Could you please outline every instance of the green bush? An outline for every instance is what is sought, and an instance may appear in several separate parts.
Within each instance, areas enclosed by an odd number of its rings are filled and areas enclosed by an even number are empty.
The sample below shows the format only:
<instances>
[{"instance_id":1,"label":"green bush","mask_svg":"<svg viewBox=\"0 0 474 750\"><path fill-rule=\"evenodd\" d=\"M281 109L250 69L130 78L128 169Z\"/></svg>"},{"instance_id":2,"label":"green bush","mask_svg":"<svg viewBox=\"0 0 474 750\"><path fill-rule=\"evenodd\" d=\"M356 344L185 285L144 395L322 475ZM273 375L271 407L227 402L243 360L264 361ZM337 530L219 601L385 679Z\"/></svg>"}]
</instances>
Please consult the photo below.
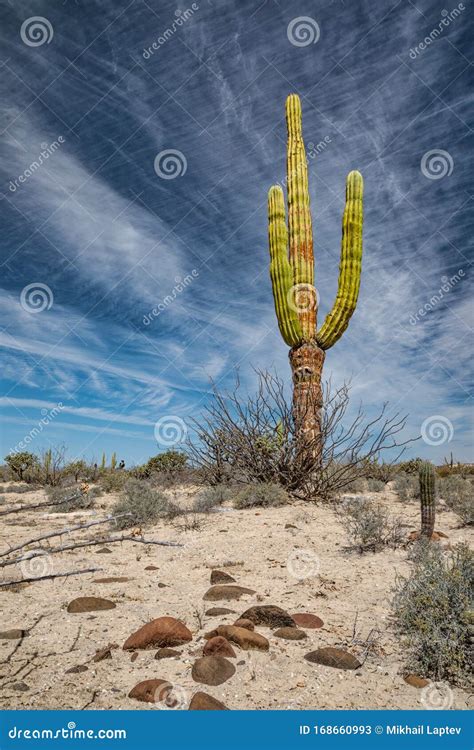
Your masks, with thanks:
<instances>
[{"instance_id":1,"label":"green bush","mask_svg":"<svg viewBox=\"0 0 474 750\"><path fill-rule=\"evenodd\" d=\"M397 579L393 608L398 631L402 636L410 658L406 668L422 676L437 680L445 680L462 684L467 680L470 658L469 627L473 616L474 586L474 553L464 544L457 545L447 556L438 545L426 540L417 544L412 554L413 568L409 577Z\"/></svg>"},{"instance_id":2,"label":"green bush","mask_svg":"<svg viewBox=\"0 0 474 750\"><path fill-rule=\"evenodd\" d=\"M257 507L277 507L285 505L289 502L289 497L286 491L279 485L271 483L263 483L249 485L242 489L236 496L233 503L235 509L241 509Z\"/></svg>"},{"instance_id":3,"label":"green bush","mask_svg":"<svg viewBox=\"0 0 474 750\"><path fill-rule=\"evenodd\" d=\"M5 460L10 470L15 477L21 481L30 481L33 473L38 470L39 462L37 456L29 452L23 451L25 452L12 453L6 456Z\"/></svg>"},{"instance_id":4,"label":"green bush","mask_svg":"<svg viewBox=\"0 0 474 750\"><path fill-rule=\"evenodd\" d=\"M101 473L99 481L101 487L105 493L117 492L122 490L130 477L126 471L112 470L106 470Z\"/></svg>"},{"instance_id":5,"label":"green bush","mask_svg":"<svg viewBox=\"0 0 474 750\"><path fill-rule=\"evenodd\" d=\"M162 493L155 490L146 482L135 479L128 479L119 499L112 508L112 514L130 513L130 515L113 522L120 529L151 524L161 519L171 520L182 512Z\"/></svg>"},{"instance_id":6,"label":"green bush","mask_svg":"<svg viewBox=\"0 0 474 750\"><path fill-rule=\"evenodd\" d=\"M172 450L168 450L149 459L146 465L146 469L149 476L154 472L170 471L174 472L179 471L185 468L187 463L187 456L179 451Z\"/></svg>"},{"instance_id":7,"label":"green bush","mask_svg":"<svg viewBox=\"0 0 474 750\"><path fill-rule=\"evenodd\" d=\"M85 492L81 492L80 488L76 485L69 487L56 487L48 486L46 491L49 500L53 503L58 503L57 512L70 512L90 508L94 505L94 501L100 494L100 488L92 488ZM68 502L60 502L64 500Z\"/></svg>"},{"instance_id":8,"label":"green bush","mask_svg":"<svg viewBox=\"0 0 474 750\"><path fill-rule=\"evenodd\" d=\"M208 512L214 508L231 499L235 492L229 485L221 485L223 484L205 488L200 491L196 497L193 504L193 508L195 512L202 513Z\"/></svg>"},{"instance_id":9,"label":"green bush","mask_svg":"<svg viewBox=\"0 0 474 750\"><path fill-rule=\"evenodd\" d=\"M402 542L404 534L404 525L399 518L392 517L385 507L367 497L346 498L338 508L338 513L353 545L361 553L369 551L378 552L386 546L395 547Z\"/></svg>"}]
</instances>

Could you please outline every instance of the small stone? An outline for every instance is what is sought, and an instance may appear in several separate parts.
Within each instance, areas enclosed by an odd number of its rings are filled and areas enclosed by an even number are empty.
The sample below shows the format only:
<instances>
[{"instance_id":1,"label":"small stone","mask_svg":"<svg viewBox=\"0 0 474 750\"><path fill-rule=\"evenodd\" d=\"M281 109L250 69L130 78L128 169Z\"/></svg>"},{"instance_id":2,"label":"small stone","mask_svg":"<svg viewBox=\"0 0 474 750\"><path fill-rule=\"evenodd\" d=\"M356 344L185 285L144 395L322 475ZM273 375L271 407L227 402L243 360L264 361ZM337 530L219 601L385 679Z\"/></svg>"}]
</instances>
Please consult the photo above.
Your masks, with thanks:
<instances>
[{"instance_id":1,"label":"small stone","mask_svg":"<svg viewBox=\"0 0 474 750\"><path fill-rule=\"evenodd\" d=\"M156 619L146 624L128 638L123 646L123 650L131 650L161 647L169 647L178 646L192 640L192 635L188 628L180 621L175 618L164 616Z\"/></svg>"},{"instance_id":2,"label":"small stone","mask_svg":"<svg viewBox=\"0 0 474 750\"><path fill-rule=\"evenodd\" d=\"M237 645L244 650L254 650L269 651L269 642L265 637L258 633L232 625L221 625L205 637L213 637L217 635L222 636L232 643Z\"/></svg>"},{"instance_id":3,"label":"small stone","mask_svg":"<svg viewBox=\"0 0 474 750\"><path fill-rule=\"evenodd\" d=\"M330 667L346 670L352 670L357 669L362 666L358 659L353 655L344 649L333 647L323 647L307 654L303 657L309 662L319 664Z\"/></svg>"},{"instance_id":4,"label":"small stone","mask_svg":"<svg viewBox=\"0 0 474 750\"><path fill-rule=\"evenodd\" d=\"M250 620L245 618L240 618L234 622L234 626L244 628L253 631L255 626L254 627L254 623Z\"/></svg>"},{"instance_id":5,"label":"small stone","mask_svg":"<svg viewBox=\"0 0 474 750\"><path fill-rule=\"evenodd\" d=\"M180 657L181 653L173 649L167 647L159 648L156 653L154 658L159 660L160 659Z\"/></svg>"},{"instance_id":6,"label":"small stone","mask_svg":"<svg viewBox=\"0 0 474 750\"><path fill-rule=\"evenodd\" d=\"M156 566L152 564L150 564L143 569L149 571L155 571L160 569Z\"/></svg>"},{"instance_id":7,"label":"small stone","mask_svg":"<svg viewBox=\"0 0 474 750\"><path fill-rule=\"evenodd\" d=\"M216 570L211 571L210 581L211 585L219 584L234 583L235 579L230 575L224 571Z\"/></svg>"},{"instance_id":8,"label":"small stone","mask_svg":"<svg viewBox=\"0 0 474 750\"><path fill-rule=\"evenodd\" d=\"M79 665L71 667L67 670L66 670L65 674L76 673L81 673L87 671L88 671L88 667L85 665Z\"/></svg>"},{"instance_id":9,"label":"small stone","mask_svg":"<svg viewBox=\"0 0 474 750\"><path fill-rule=\"evenodd\" d=\"M316 629L322 627L324 623L321 618L313 614L307 613L298 613L291 615L295 623L299 626L305 628L312 629Z\"/></svg>"},{"instance_id":10,"label":"small stone","mask_svg":"<svg viewBox=\"0 0 474 750\"><path fill-rule=\"evenodd\" d=\"M24 637L28 635L28 631L21 629L11 629L13 630L0 631L0 640L20 640Z\"/></svg>"},{"instance_id":11,"label":"small stone","mask_svg":"<svg viewBox=\"0 0 474 750\"><path fill-rule=\"evenodd\" d=\"M403 679L406 683L411 686L417 688L421 688L425 687L429 684L429 680L418 676L414 674L406 674Z\"/></svg>"},{"instance_id":12,"label":"small stone","mask_svg":"<svg viewBox=\"0 0 474 750\"><path fill-rule=\"evenodd\" d=\"M138 683L127 696L142 702L152 703L165 701L172 690L172 686L168 681L160 679L150 679Z\"/></svg>"},{"instance_id":13,"label":"small stone","mask_svg":"<svg viewBox=\"0 0 474 750\"><path fill-rule=\"evenodd\" d=\"M131 655L130 661L133 662L138 658L138 652L133 652Z\"/></svg>"},{"instance_id":14,"label":"small stone","mask_svg":"<svg viewBox=\"0 0 474 750\"><path fill-rule=\"evenodd\" d=\"M96 554L111 554L112 552L113 551L106 547L104 547L96 551Z\"/></svg>"},{"instance_id":15,"label":"small stone","mask_svg":"<svg viewBox=\"0 0 474 750\"><path fill-rule=\"evenodd\" d=\"M306 639L307 635L304 631L294 627L284 627L274 631L274 636L280 638L288 640L299 640Z\"/></svg>"},{"instance_id":16,"label":"small stone","mask_svg":"<svg viewBox=\"0 0 474 750\"><path fill-rule=\"evenodd\" d=\"M204 692L196 692L193 696L189 705L189 710L228 710L226 706L221 702L212 696Z\"/></svg>"},{"instance_id":17,"label":"small stone","mask_svg":"<svg viewBox=\"0 0 474 750\"><path fill-rule=\"evenodd\" d=\"M99 662L106 659L111 659L112 657L111 650L118 648L118 645L114 643L107 646L103 648L98 650L93 658L93 662Z\"/></svg>"},{"instance_id":18,"label":"small stone","mask_svg":"<svg viewBox=\"0 0 474 750\"><path fill-rule=\"evenodd\" d=\"M295 627L295 622L291 616L285 611L279 607L274 605L258 605L250 608L240 615L240 619L249 619L256 625L260 625L267 626L271 628L292 627Z\"/></svg>"},{"instance_id":19,"label":"small stone","mask_svg":"<svg viewBox=\"0 0 474 750\"><path fill-rule=\"evenodd\" d=\"M194 663L191 674L194 681L197 682L215 686L222 684L233 676L236 672L234 665L222 656L203 656Z\"/></svg>"},{"instance_id":20,"label":"small stone","mask_svg":"<svg viewBox=\"0 0 474 750\"><path fill-rule=\"evenodd\" d=\"M30 687L24 682L20 681L12 684L11 687L14 690L22 692L30 691Z\"/></svg>"},{"instance_id":21,"label":"small stone","mask_svg":"<svg viewBox=\"0 0 474 750\"><path fill-rule=\"evenodd\" d=\"M217 655L234 658L236 657L236 653L227 639L222 636L215 636L207 641L204 647L203 652L203 656Z\"/></svg>"},{"instance_id":22,"label":"small stone","mask_svg":"<svg viewBox=\"0 0 474 750\"><path fill-rule=\"evenodd\" d=\"M235 612L236 611L226 608L218 607L214 607L207 610L206 609L205 615L213 617L214 616L222 616L228 614L234 614Z\"/></svg>"},{"instance_id":23,"label":"small stone","mask_svg":"<svg viewBox=\"0 0 474 750\"><path fill-rule=\"evenodd\" d=\"M237 600L246 595L253 595L257 592L247 588L230 584L228 585L217 585L210 588L203 597L204 600L216 601L219 600Z\"/></svg>"},{"instance_id":24,"label":"small stone","mask_svg":"<svg viewBox=\"0 0 474 750\"><path fill-rule=\"evenodd\" d=\"M116 583L127 582L133 579L131 579L127 577L113 576L114 577L108 577L95 579L94 578L93 583L105 584Z\"/></svg>"},{"instance_id":25,"label":"small stone","mask_svg":"<svg viewBox=\"0 0 474 750\"><path fill-rule=\"evenodd\" d=\"M286 523L284 528L287 529L297 529L297 526L294 525L290 523Z\"/></svg>"},{"instance_id":26,"label":"small stone","mask_svg":"<svg viewBox=\"0 0 474 750\"><path fill-rule=\"evenodd\" d=\"M80 613L94 611L108 610L116 608L116 604L109 600L98 597L87 596L85 597L80 597L73 600L68 604L67 611L70 613Z\"/></svg>"}]
</instances>

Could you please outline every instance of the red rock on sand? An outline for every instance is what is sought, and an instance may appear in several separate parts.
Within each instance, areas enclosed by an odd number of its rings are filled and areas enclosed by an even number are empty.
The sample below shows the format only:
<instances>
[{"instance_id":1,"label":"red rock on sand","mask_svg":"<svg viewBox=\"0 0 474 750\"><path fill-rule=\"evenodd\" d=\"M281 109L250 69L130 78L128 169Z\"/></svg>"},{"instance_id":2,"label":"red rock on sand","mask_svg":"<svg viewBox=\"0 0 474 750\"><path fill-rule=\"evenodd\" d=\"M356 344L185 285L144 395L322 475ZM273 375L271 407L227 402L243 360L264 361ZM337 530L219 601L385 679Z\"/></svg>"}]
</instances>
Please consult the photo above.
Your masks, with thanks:
<instances>
[{"instance_id":1,"label":"red rock on sand","mask_svg":"<svg viewBox=\"0 0 474 750\"><path fill-rule=\"evenodd\" d=\"M123 646L123 650L131 650L178 646L192 640L192 635L188 628L180 621L172 617L165 616L153 620L142 627L130 636L125 642Z\"/></svg>"}]
</instances>

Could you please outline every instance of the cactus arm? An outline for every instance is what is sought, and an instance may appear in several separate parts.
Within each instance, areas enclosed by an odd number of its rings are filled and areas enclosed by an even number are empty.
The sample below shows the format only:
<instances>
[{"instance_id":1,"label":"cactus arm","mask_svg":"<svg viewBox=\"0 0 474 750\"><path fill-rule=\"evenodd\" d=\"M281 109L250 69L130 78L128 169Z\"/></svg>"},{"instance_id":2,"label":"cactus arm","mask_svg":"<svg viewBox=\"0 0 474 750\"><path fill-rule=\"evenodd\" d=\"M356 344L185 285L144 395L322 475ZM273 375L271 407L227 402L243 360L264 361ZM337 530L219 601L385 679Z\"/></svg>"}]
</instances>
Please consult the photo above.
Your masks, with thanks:
<instances>
[{"instance_id":1,"label":"cactus arm","mask_svg":"<svg viewBox=\"0 0 474 750\"><path fill-rule=\"evenodd\" d=\"M296 304L305 342L314 339L316 328L316 294L314 288L314 262L312 225L309 196L307 163L302 131L302 118L301 103L298 95L290 94L286 102L286 116L288 136L287 159L288 220L289 234L289 257L293 270L295 290Z\"/></svg>"},{"instance_id":2,"label":"cactus arm","mask_svg":"<svg viewBox=\"0 0 474 750\"><path fill-rule=\"evenodd\" d=\"M352 170L347 177L346 184L346 202L343 219L342 230L341 257L339 269L338 289L335 302L331 311L327 316L322 327L316 336L317 342L321 348L328 349L336 343L345 331L356 306L359 292L362 260L363 191L363 179L360 173Z\"/></svg>"},{"instance_id":3,"label":"cactus arm","mask_svg":"<svg viewBox=\"0 0 474 750\"><path fill-rule=\"evenodd\" d=\"M268 226L270 257L270 274L276 314L281 335L288 346L293 347L302 341L302 332L297 313L290 305L289 299L294 283L293 272L287 256L287 231L285 219L285 211L283 191L279 186L273 186L270 190L268 196L268 212L269 222Z\"/></svg>"}]
</instances>

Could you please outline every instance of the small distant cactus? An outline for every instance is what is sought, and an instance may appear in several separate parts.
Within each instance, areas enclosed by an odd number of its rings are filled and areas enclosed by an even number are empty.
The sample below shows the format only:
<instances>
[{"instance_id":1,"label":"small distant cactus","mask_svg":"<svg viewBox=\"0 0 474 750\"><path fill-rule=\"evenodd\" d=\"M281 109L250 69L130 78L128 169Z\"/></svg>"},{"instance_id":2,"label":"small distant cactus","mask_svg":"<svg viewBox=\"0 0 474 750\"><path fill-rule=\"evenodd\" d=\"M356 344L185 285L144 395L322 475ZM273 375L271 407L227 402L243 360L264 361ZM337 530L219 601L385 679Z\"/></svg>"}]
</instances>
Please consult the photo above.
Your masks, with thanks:
<instances>
[{"instance_id":1,"label":"small distant cactus","mask_svg":"<svg viewBox=\"0 0 474 750\"><path fill-rule=\"evenodd\" d=\"M429 462L424 462L420 465L419 472L420 502L421 504L421 537L431 539L434 531L435 521L435 470L433 465Z\"/></svg>"},{"instance_id":2,"label":"small distant cactus","mask_svg":"<svg viewBox=\"0 0 474 750\"><path fill-rule=\"evenodd\" d=\"M117 462L116 453L114 452L111 457L111 461L110 468L113 470L115 470Z\"/></svg>"},{"instance_id":3,"label":"small distant cactus","mask_svg":"<svg viewBox=\"0 0 474 750\"><path fill-rule=\"evenodd\" d=\"M105 452L103 452L102 457L100 469L103 470L101 471L105 470L106 466L106 456Z\"/></svg>"}]
</instances>

